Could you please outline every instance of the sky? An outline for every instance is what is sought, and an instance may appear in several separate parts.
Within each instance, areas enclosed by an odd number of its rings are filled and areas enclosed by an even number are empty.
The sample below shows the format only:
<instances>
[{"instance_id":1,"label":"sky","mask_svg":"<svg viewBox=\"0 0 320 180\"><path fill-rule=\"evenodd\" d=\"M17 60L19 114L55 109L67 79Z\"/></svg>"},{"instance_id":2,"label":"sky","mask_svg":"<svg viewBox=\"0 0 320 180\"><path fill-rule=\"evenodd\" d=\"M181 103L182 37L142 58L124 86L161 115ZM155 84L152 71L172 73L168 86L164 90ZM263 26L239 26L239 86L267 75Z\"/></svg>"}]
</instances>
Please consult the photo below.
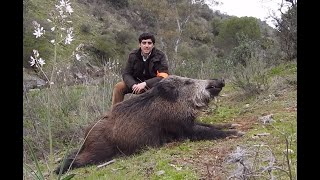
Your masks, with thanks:
<instances>
[{"instance_id":1,"label":"sky","mask_svg":"<svg viewBox=\"0 0 320 180\"><path fill-rule=\"evenodd\" d=\"M217 0L221 4L212 6L208 5L214 10L218 10L222 13L229 15L238 16L236 17L250 16L258 18L263 21L266 21L271 27L275 27L270 18L268 20L267 18L272 12L276 13L275 15L279 17L280 13L278 10L282 1L283 0ZM285 11L287 9L284 9L284 13Z\"/></svg>"}]
</instances>

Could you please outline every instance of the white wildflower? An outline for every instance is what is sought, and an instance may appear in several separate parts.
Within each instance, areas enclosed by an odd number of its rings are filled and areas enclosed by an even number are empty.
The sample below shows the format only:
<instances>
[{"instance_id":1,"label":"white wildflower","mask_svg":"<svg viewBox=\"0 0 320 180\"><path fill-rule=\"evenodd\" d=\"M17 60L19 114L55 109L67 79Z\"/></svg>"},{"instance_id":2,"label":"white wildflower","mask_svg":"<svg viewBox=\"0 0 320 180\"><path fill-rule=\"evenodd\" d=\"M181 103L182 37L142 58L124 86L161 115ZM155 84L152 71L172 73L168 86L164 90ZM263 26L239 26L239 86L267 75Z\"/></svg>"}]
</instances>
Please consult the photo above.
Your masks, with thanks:
<instances>
[{"instance_id":1,"label":"white wildflower","mask_svg":"<svg viewBox=\"0 0 320 180\"><path fill-rule=\"evenodd\" d=\"M51 29L52 33L55 29L55 27L52 27Z\"/></svg>"},{"instance_id":2,"label":"white wildflower","mask_svg":"<svg viewBox=\"0 0 320 180\"><path fill-rule=\"evenodd\" d=\"M60 6L65 6L66 4L64 0L61 0L60 2Z\"/></svg>"},{"instance_id":3,"label":"white wildflower","mask_svg":"<svg viewBox=\"0 0 320 180\"><path fill-rule=\"evenodd\" d=\"M65 44L70 44L71 42L72 40L73 42L73 35L72 37L73 30L72 26L71 28L67 29L67 35L65 39Z\"/></svg>"},{"instance_id":4,"label":"white wildflower","mask_svg":"<svg viewBox=\"0 0 320 180\"><path fill-rule=\"evenodd\" d=\"M70 16L73 11L72 7L71 7L69 3L66 7L66 12L69 13Z\"/></svg>"},{"instance_id":5,"label":"white wildflower","mask_svg":"<svg viewBox=\"0 0 320 180\"><path fill-rule=\"evenodd\" d=\"M81 57L79 54L75 54L77 55L75 56L78 61L80 61Z\"/></svg>"},{"instance_id":6,"label":"white wildflower","mask_svg":"<svg viewBox=\"0 0 320 180\"><path fill-rule=\"evenodd\" d=\"M33 50L33 52L36 58L39 57L39 54L37 50Z\"/></svg>"},{"instance_id":7,"label":"white wildflower","mask_svg":"<svg viewBox=\"0 0 320 180\"><path fill-rule=\"evenodd\" d=\"M64 12L69 13L70 16L72 12L74 12L70 4L71 4L69 1L69 0L66 1L62 0L60 2L60 5L55 5L57 10L59 11L61 17L64 19L66 16L63 14Z\"/></svg>"},{"instance_id":8,"label":"white wildflower","mask_svg":"<svg viewBox=\"0 0 320 180\"><path fill-rule=\"evenodd\" d=\"M71 27L67 29L67 34L72 34L73 32L73 27Z\"/></svg>"},{"instance_id":9,"label":"white wildflower","mask_svg":"<svg viewBox=\"0 0 320 180\"><path fill-rule=\"evenodd\" d=\"M37 50L33 50L34 56L35 57L31 56L30 57L30 62L29 60L30 66L40 67L38 66L39 64L41 68L41 65L42 67L45 63L45 60L41 58L38 59L39 55L39 52Z\"/></svg>"},{"instance_id":10,"label":"white wildflower","mask_svg":"<svg viewBox=\"0 0 320 180\"><path fill-rule=\"evenodd\" d=\"M67 34L66 38L65 39L65 44L71 44L71 41L73 41L73 38L71 34Z\"/></svg>"},{"instance_id":11,"label":"white wildflower","mask_svg":"<svg viewBox=\"0 0 320 180\"><path fill-rule=\"evenodd\" d=\"M60 1L60 5L55 5L56 9L59 11L60 15L63 13L62 8L64 5L64 1Z\"/></svg>"},{"instance_id":12,"label":"white wildflower","mask_svg":"<svg viewBox=\"0 0 320 180\"><path fill-rule=\"evenodd\" d=\"M41 58L38 60L39 65L42 66L45 64L45 60Z\"/></svg>"},{"instance_id":13,"label":"white wildflower","mask_svg":"<svg viewBox=\"0 0 320 180\"><path fill-rule=\"evenodd\" d=\"M55 39L54 39L50 41L53 45L55 43Z\"/></svg>"},{"instance_id":14,"label":"white wildflower","mask_svg":"<svg viewBox=\"0 0 320 180\"><path fill-rule=\"evenodd\" d=\"M44 32L43 27L39 28L37 28L35 29L33 34L37 37L36 38L40 37L44 34L45 30Z\"/></svg>"},{"instance_id":15,"label":"white wildflower","mask_svg":"<svg viewBox=\"0 0 320 180\"><path fill-rule=\"evenodd\" d=\"M31 61L30 62L29 60L30 66L34 66L36 63L36 59L34 57L30 56Z\"/></svg>"}]
</instances>

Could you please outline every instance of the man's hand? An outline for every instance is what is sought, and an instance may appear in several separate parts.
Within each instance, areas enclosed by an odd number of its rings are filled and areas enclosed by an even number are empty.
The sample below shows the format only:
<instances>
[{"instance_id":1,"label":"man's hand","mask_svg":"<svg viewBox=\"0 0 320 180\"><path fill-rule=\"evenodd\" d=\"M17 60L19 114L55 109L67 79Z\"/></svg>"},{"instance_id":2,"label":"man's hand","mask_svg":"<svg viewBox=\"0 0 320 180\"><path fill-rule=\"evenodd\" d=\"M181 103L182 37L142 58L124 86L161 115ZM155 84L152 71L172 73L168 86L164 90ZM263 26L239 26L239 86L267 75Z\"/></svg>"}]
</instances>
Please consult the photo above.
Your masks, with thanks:
<instances>
[{"instance_id":1,"label":"man's hand","mask_svg":"<svg viewBox=\"0 0 320 180\"><path fill-rule=\"evenodd\" d=\"M133 93L138 94L146 87L146 82L141 82L143 83L135 84L132 86Z\"/></svg>"}]
</instances>

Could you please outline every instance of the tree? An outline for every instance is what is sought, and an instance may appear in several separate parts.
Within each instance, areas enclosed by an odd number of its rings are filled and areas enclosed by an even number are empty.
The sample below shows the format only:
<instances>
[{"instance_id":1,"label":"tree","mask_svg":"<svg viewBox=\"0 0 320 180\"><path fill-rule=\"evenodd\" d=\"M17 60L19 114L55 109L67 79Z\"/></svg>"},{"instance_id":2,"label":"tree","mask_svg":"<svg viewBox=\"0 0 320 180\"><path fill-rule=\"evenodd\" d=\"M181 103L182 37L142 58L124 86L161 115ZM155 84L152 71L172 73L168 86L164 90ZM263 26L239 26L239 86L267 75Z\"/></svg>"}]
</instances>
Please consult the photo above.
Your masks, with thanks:
<instances>
[{"instance_id":1,"label":"tree","mask_svg":"<svg viewBox=\"0 0 320 180\"><path fill-rule=\"evenodd\" d=\"M257 40L261 38L261 34L259 24L257 19L253 17L242 17L240 18L236 17L232 17L232 18L222 21L219 28L220 30L216 40L217 46L225 51L227 55L233 48L238 46L239 44L239 36L246 36L248 39L253 40Z\"/></svg>"},{"instance_id":2,"label":"tree","mask_svg":"<svg viewBox=\"0 0 320 180\"><path fill-rule=\"evenodd\" d=\"M281 14L281 18L278 18L273 15L272 18L276 21L277 33L278 38L279 36L281 50L284 51L287 56L289 60L295 59L297 56L297 1L295 0L284 0L287 2L282 1L279 10ZM284 13L282 10L285 5L289 5L287 12Z\"/></svg>"}]
</instances>

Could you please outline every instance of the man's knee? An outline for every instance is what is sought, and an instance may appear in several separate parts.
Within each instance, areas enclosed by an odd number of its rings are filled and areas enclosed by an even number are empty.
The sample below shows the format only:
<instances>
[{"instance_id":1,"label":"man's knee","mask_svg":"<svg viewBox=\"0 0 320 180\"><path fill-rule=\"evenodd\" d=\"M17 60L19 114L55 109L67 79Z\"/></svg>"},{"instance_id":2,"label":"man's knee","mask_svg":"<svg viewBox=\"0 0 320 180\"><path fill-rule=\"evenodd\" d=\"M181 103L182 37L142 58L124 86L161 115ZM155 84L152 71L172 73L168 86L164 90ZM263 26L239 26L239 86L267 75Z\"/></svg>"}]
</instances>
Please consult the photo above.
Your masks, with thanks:
<instances>
[{"instance_id":1,"label":"man's knee","mask_svg":"<svg viewBox=\"0 0 320 180\"><path fill-rule=\"evenodd\" d=\"M114 91L118 92L122 92L123 93L127 87L126 88L126 84L122 81L120 82L118 82L114 87Z\"/></svg>"},{"instance_id":2,"label":"man's knee","mask_svg":"<svg viewBox=\"0 0 320 180\"><path fill-rule=\"evenodd\" d=\"M119 82L114 86L112 98L112 106L113 106L118 103L122 101L123 101L125 93L126 93L127 89L127 88L126 84L122 81L120 82Z\"/></svg>"}]
</instances>

